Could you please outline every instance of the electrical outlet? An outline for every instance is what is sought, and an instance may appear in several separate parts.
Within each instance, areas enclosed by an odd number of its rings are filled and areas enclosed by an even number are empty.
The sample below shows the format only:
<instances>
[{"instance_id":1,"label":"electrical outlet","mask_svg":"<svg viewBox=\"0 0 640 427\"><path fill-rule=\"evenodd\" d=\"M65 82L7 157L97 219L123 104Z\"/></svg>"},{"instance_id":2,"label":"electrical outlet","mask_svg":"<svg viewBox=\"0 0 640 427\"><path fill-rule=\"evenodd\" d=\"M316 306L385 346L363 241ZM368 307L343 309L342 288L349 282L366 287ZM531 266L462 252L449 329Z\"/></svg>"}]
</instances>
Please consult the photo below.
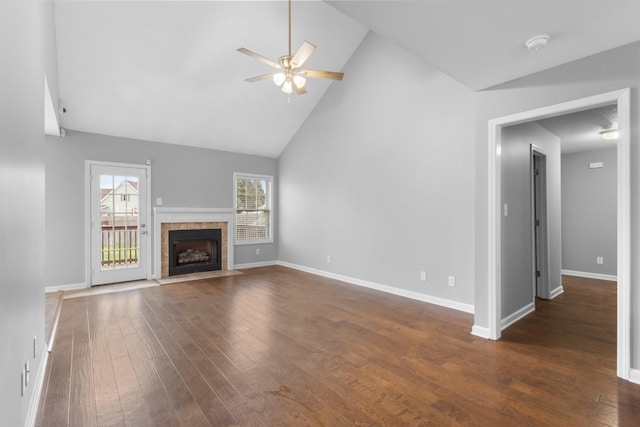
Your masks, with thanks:
<instances>
[{"instance_id":1,"label":"electrical outlet","mask_svg":"<svg viewBox=\"0 0 640 427\"><path fill-rule=\"evenodd\" d=\"M331 256L329 255L327 255L326 260L327 263L331 263Z\"/></svg>"},{"instance_id":2,"label":"electrical outlet","mask_svg":"<svg viewBox=\"0 0 640 427\"><path fill-rule=\"evenodd\" d=\"M156 200L156 204L157 206L161 206L163 205L163 201L162 197L157 197Z\"/></svg>"},{"instance_id":3,"label":"electrical outlet","mask_svg":"<svg viewBox=\"0 0 640 427\"><path fill-rule=\"evenodd\" d=\"M603 264L604 260L603 262L603 257L597 257L596 261L598 265L599 264Z\"/></svg>"},{"instance_id":4,"label":"electrical outlet","mask_svg":"<svg viewBox=\"0 0 640 427\"><path fill-rule=\"evenodd\" d=\"M423 281L427 281L427 273L424 271L420 271L420 280Z\"/></svg>"},{"instance_id":5,"label":"electrical outlet","mask_svg":"<svg viewBox=\"0 0 640 427\"><path fill-rule=\"evenodd\" d=\"M448 286L453 287L455 286L455 276L448 276Z\"/></svg>"},{"instance_id":6,"label":"electrical outlet","mask_svg":"<svg viewBox=\"0 0 640 427\"><path fill-rule=\"evenodd\" d=\"M257 254L255 255L260 255L260 248L256 248L255 253Z\"/></svg>"}]
</instances>

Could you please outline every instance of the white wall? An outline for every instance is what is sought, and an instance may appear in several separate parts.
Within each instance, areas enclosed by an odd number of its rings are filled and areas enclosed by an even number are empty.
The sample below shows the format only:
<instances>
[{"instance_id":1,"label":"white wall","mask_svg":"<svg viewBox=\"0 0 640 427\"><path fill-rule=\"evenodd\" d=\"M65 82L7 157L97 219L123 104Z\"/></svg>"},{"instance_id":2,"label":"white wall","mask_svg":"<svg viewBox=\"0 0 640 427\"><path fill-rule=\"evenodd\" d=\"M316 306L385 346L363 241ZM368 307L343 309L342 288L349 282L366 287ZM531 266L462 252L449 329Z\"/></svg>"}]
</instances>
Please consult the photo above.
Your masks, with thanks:
<instances>
[{"instance_id":1,"label":"white wall","mask_svg":"<svg viewBox=\"0 0 640 427\"><path fill-rule=\"evenodd\" d=\"M601 274L616 276L617 269L617 149L612 148L604 150L597 150L567 154L562 156L562 225L562 249L563 269L580 272ZM602 162L603 168L589 169L589 163ZM598 264L595 259L600 256L604 258L604 264Z\"/></svg>"},{"instance_id":2,"label":"white wall","mask_svg":"<svg viewBox=\"0 0 640 427\"><path fill-rule=\"evenodd\" d=\"M45 177L42 151L44 138L44 72L55 78L55 67L46 51L47 44L53 33L53 5L51 1L14 2L2 1L0 7L0 256L0 424L8 426L23 426L28 415L34 415L32 401L37 405L36 384L44 368L44 298L42 285L44 268L44 199ZM30 381L22 398L20 387L21 373L26 360L31 366ZM38 350L34 358L33 337L37 337Z\"/></svg>"},{"instance_id":3,"label":"white wall","mask_svg":"<svg viewBox=\"0 0 640 427\"><path fill-rule=\"evenodd\" d=\"M286 262L469 305L473 303L474 275L474 121L475 99L474 93L401 49L370 32L345 68L345 80L335 82L280 157L280 224L279 259ZM456 276L456 287L447 286L448 275ZM427 272L428 282L419 281L420 270Z\"/></svg>"},{"instance_id":4,"label":"white wall","mask_svg":"<svg viewBox=\"0 0 640 427\"><path fill-rule=\"evenodd\" d=\"M640 43L634 43L523 78L479 93L476 126L477 155L476 160L476 261L475 324L480 327L488 327L487 249L488 245L487 227L488 175L487 165L488 151L488 121L492 119L623 88L631 88L631 218L632 224L631 251L632 323L632 344L633 350L632 367L640 368L640 310L640 293L637 288L640 275L640 264L637 260L640 248L640 190L638 186L640 175L640 151L638 147L639 116L640 106L638 95L640 84Z\"/></svg>"},{"instance_id":5,"label":"white wall","mask_svg":"<svg viewBox=\"0 0 640 427\"><path fill-rule=\"evenodd\" d=\"M502 216L502 254L501 258L502 274L502 315L503 319L532 303L534 294L533 290L531 194L530 145L534 144L546 153L547 184L547 224L549 232L549 281L551 290L561 287L561 174L560 139L534 122L503 128L501 157L502 171L502 204L508 204L508 216Z\"/></svg>"},{"instance_id":6,"label":"white wall","mask_svg":"<svg viewBox=\"0 0 640 427\"><path fill-rule=\"evenodd\" d=\"M272 175L275 181L274 204L277 204L278 193L277 160L272 158L122 138L78 132L68 131L65 138L48 137L44 149L46 165L46 245L47 251L45 287L85 283L85 160L141 164L147 160L151 160L151 200L154 207L158 196L163 199L163 207L233 208L233 172L239 172ZM276 211L274 233L276 240L270 244L235 246L234 262L238 264L273 261L277 260L277 215ZM261 248L260 255L254 254L257 247ZM153 222L148 229L153 230Z\"/></svg>"}]
</instances>

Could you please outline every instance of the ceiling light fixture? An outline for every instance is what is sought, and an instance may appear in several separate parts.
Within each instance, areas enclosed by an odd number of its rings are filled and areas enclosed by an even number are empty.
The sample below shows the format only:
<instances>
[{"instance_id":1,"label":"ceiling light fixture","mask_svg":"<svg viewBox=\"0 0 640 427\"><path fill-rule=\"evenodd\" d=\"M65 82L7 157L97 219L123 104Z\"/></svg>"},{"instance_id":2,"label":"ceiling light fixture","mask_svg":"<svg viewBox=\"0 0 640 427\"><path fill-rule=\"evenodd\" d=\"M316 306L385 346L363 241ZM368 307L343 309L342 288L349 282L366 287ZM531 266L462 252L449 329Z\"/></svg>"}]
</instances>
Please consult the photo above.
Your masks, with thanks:
<instances>
[{"instance_id":1,"label":"ceiling light fixture","mask_svg":"<svg viewBox=\"0 0 640 427\"><path fill-rule=\"evenodd\" d=\"M306 82L306 78L320 78L336 80L342 80L344 73L319 70L306 70L300 69L302 66L315 50L316 46L304 40L302 45L294 55L292 55L291 44L291 0L288 0L288 20L289 24L288 31L289 37L288 54L279 58L279 62L273 61L263 56L244 48L236 49L239 51L279 70L275 73L267 74L247 79L248 82L255 82L267 79L272 79L275 84L280 87L283 92L290 94L295 90L297 94L301 95L307 92L304 88Z\"/></svg>"},{"instance_id":2,"label":"ceiling light fixture","mask_svg":"<svg viewBox=\"0 0 640 427\"><path fill-rule=\"evenodd\" d=\"M542 34L533 37L529 39L525 42L525 46L532 51L538 51L546 46L550 38L549 34Z\"/></svg>"},{"instance_id":3,"label":"ceiling light fixture","mask_svg":"<svg viewBox=\"0 0 640 427\"><path fill-rule=\"evenodd\" d=\"M618 129L614 128L610 128L608 129L604 129L600 131L599 132L603 139L608 140L614 140L618 139L619 135L619 133Z\"/></svg>"}]
</instances>

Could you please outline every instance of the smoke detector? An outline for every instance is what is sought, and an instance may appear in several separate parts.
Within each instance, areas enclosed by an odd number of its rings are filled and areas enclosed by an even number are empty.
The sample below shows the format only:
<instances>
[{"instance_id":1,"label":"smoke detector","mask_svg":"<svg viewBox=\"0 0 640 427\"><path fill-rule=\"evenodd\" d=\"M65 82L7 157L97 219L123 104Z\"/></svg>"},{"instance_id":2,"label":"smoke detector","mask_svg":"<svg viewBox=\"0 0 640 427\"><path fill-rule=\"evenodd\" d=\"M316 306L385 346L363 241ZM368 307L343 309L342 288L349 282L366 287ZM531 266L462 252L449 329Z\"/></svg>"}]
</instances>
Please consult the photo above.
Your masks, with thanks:
<instances>
[{"instance_id":1,"label":"smoke detector","mask_svg":"<svg viewBox=\"0 0 640 427\"><path fill-rule=\"evenodd\" d=\"M538 51L546 46L550 38L549 34L541 34L543 35L538 35L531 38L526 41L525 45L529 50L534 51Z\"/></svg>"}]
</instances>

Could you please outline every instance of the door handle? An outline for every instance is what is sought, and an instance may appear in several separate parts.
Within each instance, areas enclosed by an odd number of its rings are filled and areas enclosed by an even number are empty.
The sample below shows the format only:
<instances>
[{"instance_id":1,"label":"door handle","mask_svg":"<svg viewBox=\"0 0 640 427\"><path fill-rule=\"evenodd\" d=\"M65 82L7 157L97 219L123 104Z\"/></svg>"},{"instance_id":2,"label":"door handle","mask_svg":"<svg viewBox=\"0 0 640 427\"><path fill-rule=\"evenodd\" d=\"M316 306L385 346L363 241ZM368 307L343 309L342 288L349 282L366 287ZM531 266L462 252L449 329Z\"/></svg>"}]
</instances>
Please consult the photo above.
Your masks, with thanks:
<instances>
[{"instance_id":1,"label":"door handle","mask_svg":"<svg viewBox=\"0 0 640 427\"><path fill-rule=\"evenodd\" d=\"M146 235L147 233L147 231L143 230L141 230L140 233L140 235Z\"/></svg>"}]
</instances>

